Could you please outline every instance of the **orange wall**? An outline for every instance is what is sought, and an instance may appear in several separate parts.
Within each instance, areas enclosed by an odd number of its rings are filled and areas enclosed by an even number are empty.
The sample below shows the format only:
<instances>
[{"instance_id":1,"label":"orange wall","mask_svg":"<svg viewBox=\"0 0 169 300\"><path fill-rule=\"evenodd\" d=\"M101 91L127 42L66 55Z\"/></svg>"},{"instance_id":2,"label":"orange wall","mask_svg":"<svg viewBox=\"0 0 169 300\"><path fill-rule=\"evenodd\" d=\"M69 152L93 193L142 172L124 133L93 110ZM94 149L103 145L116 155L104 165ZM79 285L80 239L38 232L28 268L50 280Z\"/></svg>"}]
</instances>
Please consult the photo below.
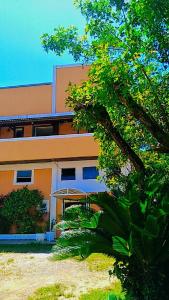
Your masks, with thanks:
<instances>
[{"instance_id":1,"label":"orange wall","mask_svg":"<svg viewBox=\"0 0 169 300\"><path fill-rule=\"evenodd\" d=\"M0 89L0 116L25 115L36 114L47 113L51 113L52 101L52 85L39 85L37 86L29 86L13 88Z\"/></svg>"},{"instance_id":2,"label":"orange wall","mask_svg":"<svg viewBox=\"0 0 169 300\"><path fill-rule=\"evenodd\" d=\"M32 135L32 125L26 125L28 126L24 126L24 137L31 137Z\"/></svg>"},{"instance_id":3,"label":"orange wall","mask_svg":"<svg viewBox=\"0 0 169 300\"><path fill-rule=\"evenodd\" d=\"M63 123L60 123L59 126L59 133L60 135L71 134L75 134L77 133L77 129L76 131L74 127L73 129L73 123L71 122L67 122Z\"/></svg>"},{"instance_id":4,"label":"orange wall","mask_svg":"<svg viewBox=\"0 0 169 300\"><path fill-rule=\"evenodd\" d=\"M39 189L43 194L45 198L46 199L50 199L51 187L51 176L52 172L51 169L38 169L34 170L34 182L32 185L28 185L28 188L31 189ZM23 188L25 185L15 185L13 184L14 180L14 171L10 171L12 170L8 171L0 171L0 195L9 193L10 191L18 189Z\"/></svg>"},{"instance_id":5,"label":"orange wall","mask_svg":"<svg viewBox=\"0 0 169 300\"><path fill-rule=\"evenodd\" d=\"M83 81L87 80L87 72L89 69L89 67L87 66L72 66L70 67L66 67L56 68L56 112L60 112L69 111L68 107L65 107L65 99L67 95L68 94L64 91L67 90L69 82L74 83L79 83Z\"/></svg>"},{"instance_id":6,"label":"orange wall","mask_svg":"<svg viewBox=\"0 0 169 300\"><path fill-rule=\"evenodd\" d=\"M1 127L0 130L0 138L4 139L7 138L13 138L14 137L14 133L13 130L8 127Z\"/></svg>"},{"instance_id":7,"label":"orange wall","mask_svg":"<svg viewBox=\"0 0 169 300\"><path fill-rule=\"evenodd\" d=\"M40 139L36 138L32 140L22 140L17 141L14 139L10 141L6 141L0 142L0 162L4 162L27 161L32 160L30 161L41 159L52 159L69 158L98 156L98 144L94 140L93 136L85 136L73 137L59 138L59 136L56 138L44 138Z\"/></svg>"}]
</instances>

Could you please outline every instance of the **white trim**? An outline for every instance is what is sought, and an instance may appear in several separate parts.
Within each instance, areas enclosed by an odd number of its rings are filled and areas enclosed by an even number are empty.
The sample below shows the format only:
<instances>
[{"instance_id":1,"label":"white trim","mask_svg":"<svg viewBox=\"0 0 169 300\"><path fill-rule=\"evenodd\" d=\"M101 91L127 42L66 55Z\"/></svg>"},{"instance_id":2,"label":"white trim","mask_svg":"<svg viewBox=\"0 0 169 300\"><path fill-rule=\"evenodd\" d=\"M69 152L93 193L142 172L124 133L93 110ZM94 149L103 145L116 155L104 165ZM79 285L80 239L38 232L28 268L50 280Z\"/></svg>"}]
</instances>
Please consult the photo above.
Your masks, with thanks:
<instances>
[{"instance_id":1,"label":"white trim","mask_svg":"<svg viewBox=\"0 0 169 300\"><path fill-rule=\"evenodd\" d=\"M93 133L83 133L81 134L74 134L58 135L45 136L35 137L30 137L14 138L0 139L0 143L3 142L10 142L23 141L40 140L57 139L63 139L80 137L89 136L93 136Z\"/></svg>"},{"instance_id":2,"label":"white trim","mask_svg":"<svg viewBox=\"0 0 169 300\"><path fill-rule=\"evenodd\" d=\"M53 67L53 76L52 91L52 113L56 113L56 69L57 68Z\"/></svg>"},{"instance_id":3,"label":"white trim","mask_svg":"<svg viewBox=\"0 0 169 300\"><path fill-rule=\"evenodd\" d=\"M28 168L20 170L18 167L17 170L14 171L14 174L13 185L30 185L34 184L34 169L28 169ZM25 171L23 170L28 171L26 170L32 171L31 180L31 182L17 182L17 172L20 171Z\"/></svg>"},{"instance_id":4,"label":"white trim","mask_svg":"<svg viewBox=\"0 0 169 300\"><path fill-rule=\"evenodd\" d=\"M59 65L54 65L54 68L57 69L63 68L74 67L82 67L83 68L87 66L91 66L91 64L74 63L72 64L67 64L61 65L63 64Z\"/></svg>"}]
</instances>

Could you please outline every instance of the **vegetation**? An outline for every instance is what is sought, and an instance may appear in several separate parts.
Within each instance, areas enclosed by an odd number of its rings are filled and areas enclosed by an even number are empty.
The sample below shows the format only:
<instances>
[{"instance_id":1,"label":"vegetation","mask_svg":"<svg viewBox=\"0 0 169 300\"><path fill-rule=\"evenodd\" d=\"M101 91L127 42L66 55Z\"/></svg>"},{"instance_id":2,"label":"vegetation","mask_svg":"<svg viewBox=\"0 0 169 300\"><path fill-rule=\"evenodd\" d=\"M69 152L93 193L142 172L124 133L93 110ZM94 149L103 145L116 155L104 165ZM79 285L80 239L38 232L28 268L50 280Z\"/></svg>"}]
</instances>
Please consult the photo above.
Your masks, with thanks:
<instances>
[{"instance_id":1,"label":"vegetation","mask_svg":"<svg viewBox=\"0 0 169 300\"><path fill-rule=\"evenodd\" d=\"M96 203L102 208L102 212L92 213L91 217L78 219L74 217L60 224L60 228L64 230L55 249L57 258L64 258L80 254L86 257L93 252L102 252L116 257L115 273L120 279L130 298L137 300L154 300L168 298L169 255L169 204L168 194L169 172L169 101L167 89L168 73L168 44L169 6L168 1L154 0L133 0L129 1L117 0L74 0L76 5L86 19L86 25L82 36L78 36L78 29L73 26L66 28L60 27L56 29L53 35L44 34L41 40L46 51L52 51L59 55L68 50L73 56L75 60L83 63L90 63L88 75L88 80L77 85L69 84L67 103L75 112L74 122L77 128L85 128L93 132L101 147L100 160L100 168L105 171L105 181L110 190L110 195L106 194L91 198L91 202Z\"/></svg>"},{"instance_id":2,"label":"vegetation","mask_svg":"<svg viewBox=\"0 0 169 300\"><path fill-rule=\"evenodd\" d=\"M0 244L0 253L50 253L51 251L52 245L47 244L43 243L39 243L35 242L36 243L20 244Z\"/></svg>"},{"instance_id":3,"label":"vegetation","mask_svg":"<svg viewBox=\"0 0 169 300\"><path fill-rule=\"evenodd\" d=\"M113 257L106 255L102 253L92 253L91 255L86 258L85 262L86 262L88 267L90 271L106 271L110 270L111 267L112 269L115 262L115 259Z\"/></svg>"},{"instance_id":4,"label":"vegetation","mask_svg":"<svg viewBox=\"0 0 169 300\"><path fill-rule=\"evenodd\" d=\"M68 299L75 295L70 291L68 293L68 289L65 285L61 284L57 284L45 287L39 288L39 289L35 291L34 295L29 297L28 300L56 300L60 298L60 297L64 297L64 299Z\"/></svg>"},{"instance_id":5,"label":"vegetation","mask_svg":"<svg viewBox=\"0 0 169 300\"><path fill-rule=\"evenodd\" d=\"M92 216L89 218L87 213L87 219L79 218L79 214L70 221L66 215L66 219L57 225L57 227L64 230L53 249L56 260L79 255L86 257L92 253L97 252L104 253L114 256L116 260L115 264L109 262L112 270L109 274L116 274L123 284L123 288L127 290L132 299L158 299L161 297L166 300L168 296L169 256L169 207L168 196L169 192L168 183L168 177L160 179L161 175L153 175L145 181L145 196L144 201L140 199L140 191L132 176L125 191L115 190L113 196L105 193L97 195L90 196L89 202L99 205L103 210L95 213L91 210ZM75 211L80 210L80 207L71 207L67 210ZM82 211L85 208L81 207Z\"/></svg>"},{"instance_id":6,"label":"vegetation","mask_svg":"<svg viewBox=\"0 0 169 300\"><path fill-rule=\"evenodd\" d=\"M75 126L93 131L101 146L100 167L106 171L106 180L110 187L122 174L121 168L130 161L133 171L140 172L141 180L148 168L161 168L162 162L164 167L168 169L169 135L169 105L167 91L167 80L168 38L167 34L169 1L153 0L133 0L129 1L117 0L74 0L76 5L86 19L86 25L82 36L78 36L78 29L73 26L66 28L62 27L56 28L53 35L43 34L42 41L45 50L55 52L58 56L68 49L69 53L73 55L74 59L83 63L91 63L87 81L83 82L79 86L70 84L69 89L68 104L75 112Z\"/></svg>"},{"instance_id":7,"label":"vegetation","mask_svg":"<svg viewBox=\"0 0 169 300\"><path fill-rule=\"evenodd\" d=\"M4 233L4 234L9 232L10 225L6 217L4 216L3 215L2 211L4 203L4 202L7 198L7 196L1 195L0 198L0 233Z\"/></svg>"},{"instance_id":8,"label":"vegetation","mask_svg":"<svg viewBox=\"0 0 169 300\"><path fill-rule=\"evenodd\" d=\"M36 190L30 190L26 187L24 187L24 188L13 191L7 195L5 197L5 201L4 199L3 204L0 210L0 214L2 215L3 219L5 219L8 224L7 228L9 228L9 225L16 225L17 234L18 233L32 233L36 232L37 226L37 222L41 220L42 214L39 208L42 206L43 197L40 191ZM0 230L2 233L7 229L0 228Z\"/></svg>"},{"instance_id":9,"label":"vegetation","mask_svg":"<svg viewBox=\"0 0 169 300\"><path fill-rule=\"evenodd\" d=\"M99 289L94 289L85 294L82 294L79 299L80 300L127 300L124 293L117 291L117 292L111 289L113 288L111 287L107 288Z\"/></svg>"},{"instance_id":10,"label":"vegetation","mask_svg":"<svg viewBox=\"0 0 169 300\"><path fill-rule=\"evenodd\" d=\"M62 284L57 284L48 286L37 289L33 295L28 298L28 300L50 300L65 299L69 299L73 297L75 297L75 291L73 287L68 287ZM110 297L110 300L127 300L124 293L122 293L121 289L122 288L117 285L113 286L110 285L109 287L101 289L93 289L84 294L81 294L79 298L78 299L81 300L108 300L108 297ZM77 295L76 298L77 299Z\"/></svg>"}]
</instances>

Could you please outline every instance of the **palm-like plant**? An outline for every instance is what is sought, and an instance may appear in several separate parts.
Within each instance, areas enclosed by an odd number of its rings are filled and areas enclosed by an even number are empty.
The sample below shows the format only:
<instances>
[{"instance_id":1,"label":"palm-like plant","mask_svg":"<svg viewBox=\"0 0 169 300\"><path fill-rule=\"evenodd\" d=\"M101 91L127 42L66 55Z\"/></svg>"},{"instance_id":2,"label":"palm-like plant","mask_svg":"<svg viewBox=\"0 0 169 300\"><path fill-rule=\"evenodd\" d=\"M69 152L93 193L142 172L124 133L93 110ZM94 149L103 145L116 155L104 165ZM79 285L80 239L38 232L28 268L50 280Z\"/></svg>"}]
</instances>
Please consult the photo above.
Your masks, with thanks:
<instances>
[{"instance_id":1,"label":"palm-like plant","mask_svg":"<svg viewBox=\"0 0 169 300\"><path fill-rule=\"evenodd\" d=\"M147 178L145 182L144 197L140 197L140 191L132 180L128 186L124 191L115 191L112 195L105 193L90 196L89 201L100 206L102 210L100 212L96 212L89 210L85 212L83 207L71 207L66 213L65 220L56 226L64 230L57 242L54 251L57 258L63 258L78 255L86 256L93 252L102 252L112 255L116 258L116 263L114 269L115 274L121 279L124 288L131 292L131 299L147 300L168 299L169 287L168 280L169 270L169 193L168 178L153 175ZM73 218L68 217L73 214L66 214L71 211L76 211Z\"/></svg>"}]
</instances>

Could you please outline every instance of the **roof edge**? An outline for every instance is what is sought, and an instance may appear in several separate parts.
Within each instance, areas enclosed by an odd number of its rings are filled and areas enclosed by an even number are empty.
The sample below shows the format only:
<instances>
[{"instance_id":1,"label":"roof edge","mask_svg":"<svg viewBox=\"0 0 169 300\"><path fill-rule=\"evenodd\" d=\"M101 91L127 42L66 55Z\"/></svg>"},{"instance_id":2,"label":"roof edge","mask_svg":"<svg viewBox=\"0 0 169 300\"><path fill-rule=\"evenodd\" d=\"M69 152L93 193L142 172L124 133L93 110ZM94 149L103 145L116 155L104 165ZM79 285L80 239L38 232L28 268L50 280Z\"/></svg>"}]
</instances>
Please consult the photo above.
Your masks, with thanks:
<instances>
[{"instance_id":1,"label":"roof edge","mask_svg":"<svg viewBox=\"0 0 169 300\"><path fill-rule=\"evenodd\" d=\"M0 89L10 89L15 88L26 87L39 86L48 85L52 85L52 82L47 82L43 83L40 83L26 84L21 85L7 86L0 87Z\"/></svg>"}]
</instances>

